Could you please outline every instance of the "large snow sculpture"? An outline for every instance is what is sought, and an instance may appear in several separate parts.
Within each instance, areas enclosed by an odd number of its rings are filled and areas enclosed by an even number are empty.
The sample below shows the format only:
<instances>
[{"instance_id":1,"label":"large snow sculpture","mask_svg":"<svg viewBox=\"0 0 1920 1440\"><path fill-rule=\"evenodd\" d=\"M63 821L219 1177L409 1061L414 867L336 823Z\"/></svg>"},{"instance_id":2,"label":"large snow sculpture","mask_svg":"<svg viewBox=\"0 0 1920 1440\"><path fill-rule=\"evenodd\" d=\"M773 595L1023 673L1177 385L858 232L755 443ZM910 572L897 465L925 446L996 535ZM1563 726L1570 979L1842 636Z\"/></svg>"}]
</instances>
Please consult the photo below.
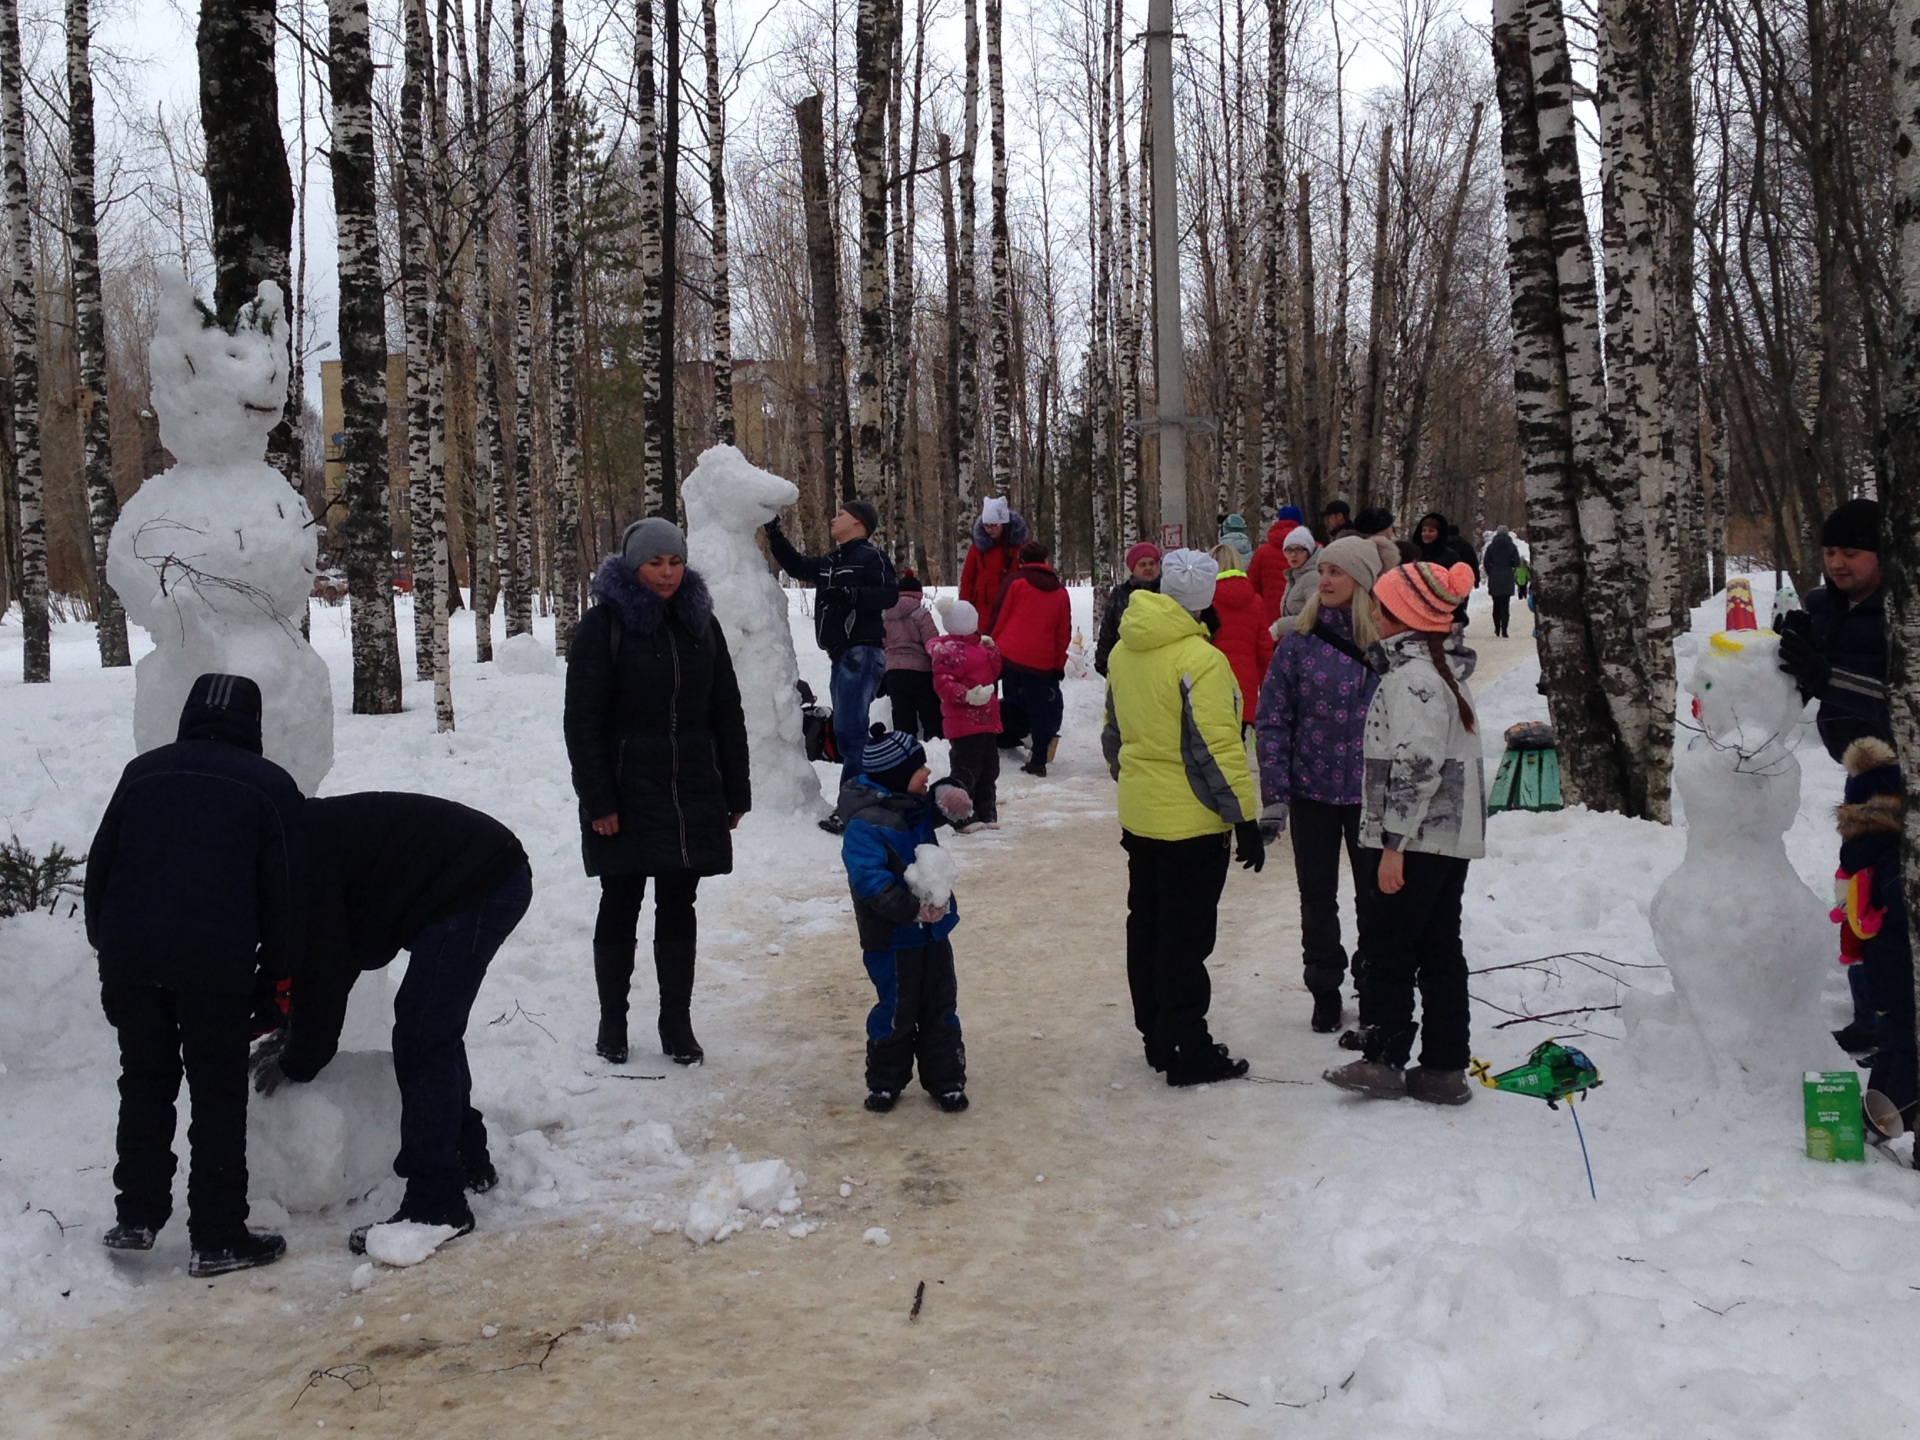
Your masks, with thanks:
<instances>
[{"instance_id":1,"label":"large snow sculpture","mask_svg":"<svg viewBox=\"0 0 1920 1440\"><path fill-rule=\"evenodd\" d=\"M1771 632L1739 631L1712 636L1687 683L1700 729L1674 761L1687 829L1684 860L1656 893L1648 916L1677 993L1722 1077L1765 1087L1798 1081L1801 1072L1828 1060L1832 1042L1824 1035L1819 990L1830 943L1823 901L1796 875L1782 840L1799 809L1801 770L1791 746L1804 704L1793 682L1777 670L1778 637Z\"/></svg>"},{"instance_id":2,"label":"large snow sculpture","mask_svg":"<svg viewBox=\"0 0 1920 1440\"><path fill-rule=\"evenodd\" d=\"M805 755L797 687L798 675L786 594L771 573L755 537L758 528L799 497L794 484L755 466L734 446L717 446L705 451L683 485L690 564L705 578L730 647L741 690L749 740L755 808L785 814L817 811L822 801L819 782Z\"/></svg>"},{"instance_id":3,"label":"large snow sculpture","mask_svg":"<svg viewBox=\"0 0 1920 1440\"><path fill-rule=\"evenodd\" d=\"M304 639L298 626L314 582L317 533L304 500L263 459L266 437L284 409L287 386L281 291L265 281L230 333L199 308L187 280L177 277L162 289L156 333L150 348L152 394L163 442L177 463L146 482L122 510L109 544L107 575L131 618L151 633L155 648L136 666L135 742L141 753L173 740L186 694L197 675L213 670L248 675L262 690L264 752L312 795L333 763L332 702L328 669Z\"/></svg>"}]
</instances>

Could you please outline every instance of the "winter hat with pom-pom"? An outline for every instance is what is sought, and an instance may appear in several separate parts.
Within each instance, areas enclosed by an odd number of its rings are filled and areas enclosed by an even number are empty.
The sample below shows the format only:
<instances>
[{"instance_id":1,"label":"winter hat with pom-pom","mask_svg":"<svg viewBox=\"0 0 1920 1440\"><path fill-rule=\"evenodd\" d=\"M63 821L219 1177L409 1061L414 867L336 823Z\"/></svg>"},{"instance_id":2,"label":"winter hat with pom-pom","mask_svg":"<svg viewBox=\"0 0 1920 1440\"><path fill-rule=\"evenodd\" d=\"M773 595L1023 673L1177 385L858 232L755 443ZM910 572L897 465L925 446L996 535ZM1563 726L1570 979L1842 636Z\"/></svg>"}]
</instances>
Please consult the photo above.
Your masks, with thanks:
<instances>
[{"instance_id":1,"label":"winter hat with pom-pom","mask_svg":"<svg viewBox=\"0 0 1920 1440\"><path fill-rule=\"evenodd\" d=\"M1890 745L1874 737L1863 737L1849 745L1842 760L1847 774L1844 790L1844 803L1848 806L1859 805L1876 796L1903 796L1904 788L1895 753Z\"/></svg>"},{"instance_id":2,"label":"winter hat with pom-pom","mask_svg":"<svg viewBox=\"0 0 1920 1440\"><path fill-rule=\"evenodd\" d=\"M964 636L972 635L977 632L979 620L978 611L970 602L943 596L936 603L936 610L942 619L947 635Z\"/></svg>"},{"instance_id":3,"label":"winter hat with pom-pom","mask_svg":"<svg viewBox=\"0 0 1920 1440\"><path fill-rule=\"evenodd\" d=\"M919 577L912 570L908 569L899 572L897 587L901 593L923 593L923 584Z\"/></svg>"},{"instance_id":4,"label":"winter hat with pom-pom","mask_svg":"<svg viewBox=\"0 0 1920 1440\"><path fill-rule=\"evenodd\" d=\"M916 773L927 765L926 752L912 733L886 730L876 724L871 738L861 753L861 772L887 789L896 793L906 791Z\"/></svg>"},{"instance_id":5,"label":"winter hat with pom-pom","mask_svg":"<svg viewBox=\"0 0 1920 1440\"><path fill-rule=\"evenodd\" d=\"M1164 555L1159 593L1172 600L1191 613L1197 614L1210 606L1213 601L1219 567L1211 556L1189 549L1176 549Z\"/></svg>"},{"instance_id":6,"label":"winter hat with pom-pom","mask_svg":"<svg viewBox=\"0 0 1920 1440\"><path fill-rule=\"evenodd\" d=\"M1373 587L1373 598L1410 629L1426 633L1447 634L1454 624L1454 611L1470 594L1475 580L1472 568L1461 562L1446 568L1429 562L1421 561L1398 566L1386 572Z\"/></svg>"}]
</instances>

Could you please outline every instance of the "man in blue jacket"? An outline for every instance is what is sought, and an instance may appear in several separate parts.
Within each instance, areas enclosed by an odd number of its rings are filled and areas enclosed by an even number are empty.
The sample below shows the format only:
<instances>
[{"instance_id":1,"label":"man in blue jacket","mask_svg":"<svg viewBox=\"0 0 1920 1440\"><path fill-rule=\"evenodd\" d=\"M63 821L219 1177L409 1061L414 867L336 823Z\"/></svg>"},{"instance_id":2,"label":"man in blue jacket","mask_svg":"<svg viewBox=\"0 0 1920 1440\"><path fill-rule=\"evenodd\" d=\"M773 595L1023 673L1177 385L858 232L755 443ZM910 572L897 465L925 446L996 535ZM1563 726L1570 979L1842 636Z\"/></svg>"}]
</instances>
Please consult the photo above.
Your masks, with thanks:
<instances>
[{"instance_id":1,"label":"man in blue jacket","mask_svg":"<svg viewBox=\"0 0 1920 1440\"><path fill-rule=\"evenodd\" d=\"M251 678L210 672L195 680L182 713L177 741L138 757L125 768L90 849L85 889L86 932L99 957L103 1007L118 1036L122 1063L115 1178L117 1223L103 1239L110 1250L148 1250L171 1215L176 1097L184 1074L192 1102L188 1213L192 1276L203 1277L270 1263L285 1253L282 1237L247 1229L246 1107L250 1021L257 984L287 974L305 933L302 796L288 773L262 757L260 690Z\"/></svg>"},{"instance_id":2,"label":"man in blue jacket","mask_svg":"<svg viewBox=\"0 0 1920 1440\"><path fill-rule=\"evenodd\" d=\"M827 556L802 555L783 534L777 517L764 526L770 553L784 572L816 586L815 638L830 660L834 737L843 762L841 781L843 787L860 773L860 754L866 742L869 712L885 673L885 612L897 602L899 593L892 564L868 539L878 526L878 512L868 501L847 501L828 524L835 547ZM835 835L844 829L842 812L837 808L820 826Z\"/></svg>"}]
</instances>

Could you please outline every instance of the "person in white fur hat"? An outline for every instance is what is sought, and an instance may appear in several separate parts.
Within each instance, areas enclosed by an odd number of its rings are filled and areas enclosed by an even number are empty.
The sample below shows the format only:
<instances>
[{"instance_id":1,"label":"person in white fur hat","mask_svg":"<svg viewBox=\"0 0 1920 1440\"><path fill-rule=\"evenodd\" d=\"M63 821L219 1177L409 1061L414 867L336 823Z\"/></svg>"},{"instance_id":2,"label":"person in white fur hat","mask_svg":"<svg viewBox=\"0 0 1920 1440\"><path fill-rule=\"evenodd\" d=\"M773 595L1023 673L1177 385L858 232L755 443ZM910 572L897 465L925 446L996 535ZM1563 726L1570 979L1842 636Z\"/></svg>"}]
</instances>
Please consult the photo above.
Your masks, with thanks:
<instances>
[{"instance_id":1,"label":"person in white fur hat","mask_svg":"<svg viewBox=\"0 0 1920 1440\"><path fill-rule=\"evenodd\" d=\"M959 588L959 598L974 606L982 617L991 615L1007 578L1017 566L1020 547L1030 538L1030 529L1024 518L1011 510L1009 499L1003 496L989 496L984 499L981 514L974 524Z\"/></svg>"}]
</instances>

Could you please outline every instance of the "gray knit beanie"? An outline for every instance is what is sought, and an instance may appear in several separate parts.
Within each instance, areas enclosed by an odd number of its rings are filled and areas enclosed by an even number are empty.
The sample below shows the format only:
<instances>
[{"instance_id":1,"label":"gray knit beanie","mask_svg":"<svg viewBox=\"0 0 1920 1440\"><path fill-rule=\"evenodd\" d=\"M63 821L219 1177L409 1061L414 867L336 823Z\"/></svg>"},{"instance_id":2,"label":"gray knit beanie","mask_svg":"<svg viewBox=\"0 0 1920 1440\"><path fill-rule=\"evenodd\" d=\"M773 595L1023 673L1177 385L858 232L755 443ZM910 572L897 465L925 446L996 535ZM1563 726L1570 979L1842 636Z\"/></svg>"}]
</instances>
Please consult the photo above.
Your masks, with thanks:
<instances>
[{"instance_id":1,"label":"gray knit beanie","mask_svg":"<svg viewBox=\"0 0 1920 1440\"><path fill-rule=\"evenodd\" d=\"M623 563L630 569L637 570L643 565L663 555L675 555L685 559L687 555L687 545L684 533L678 526L663 518L650 517L633 522L627 527L622 536L621 553Z\"/></svg>"}]
</instances>

